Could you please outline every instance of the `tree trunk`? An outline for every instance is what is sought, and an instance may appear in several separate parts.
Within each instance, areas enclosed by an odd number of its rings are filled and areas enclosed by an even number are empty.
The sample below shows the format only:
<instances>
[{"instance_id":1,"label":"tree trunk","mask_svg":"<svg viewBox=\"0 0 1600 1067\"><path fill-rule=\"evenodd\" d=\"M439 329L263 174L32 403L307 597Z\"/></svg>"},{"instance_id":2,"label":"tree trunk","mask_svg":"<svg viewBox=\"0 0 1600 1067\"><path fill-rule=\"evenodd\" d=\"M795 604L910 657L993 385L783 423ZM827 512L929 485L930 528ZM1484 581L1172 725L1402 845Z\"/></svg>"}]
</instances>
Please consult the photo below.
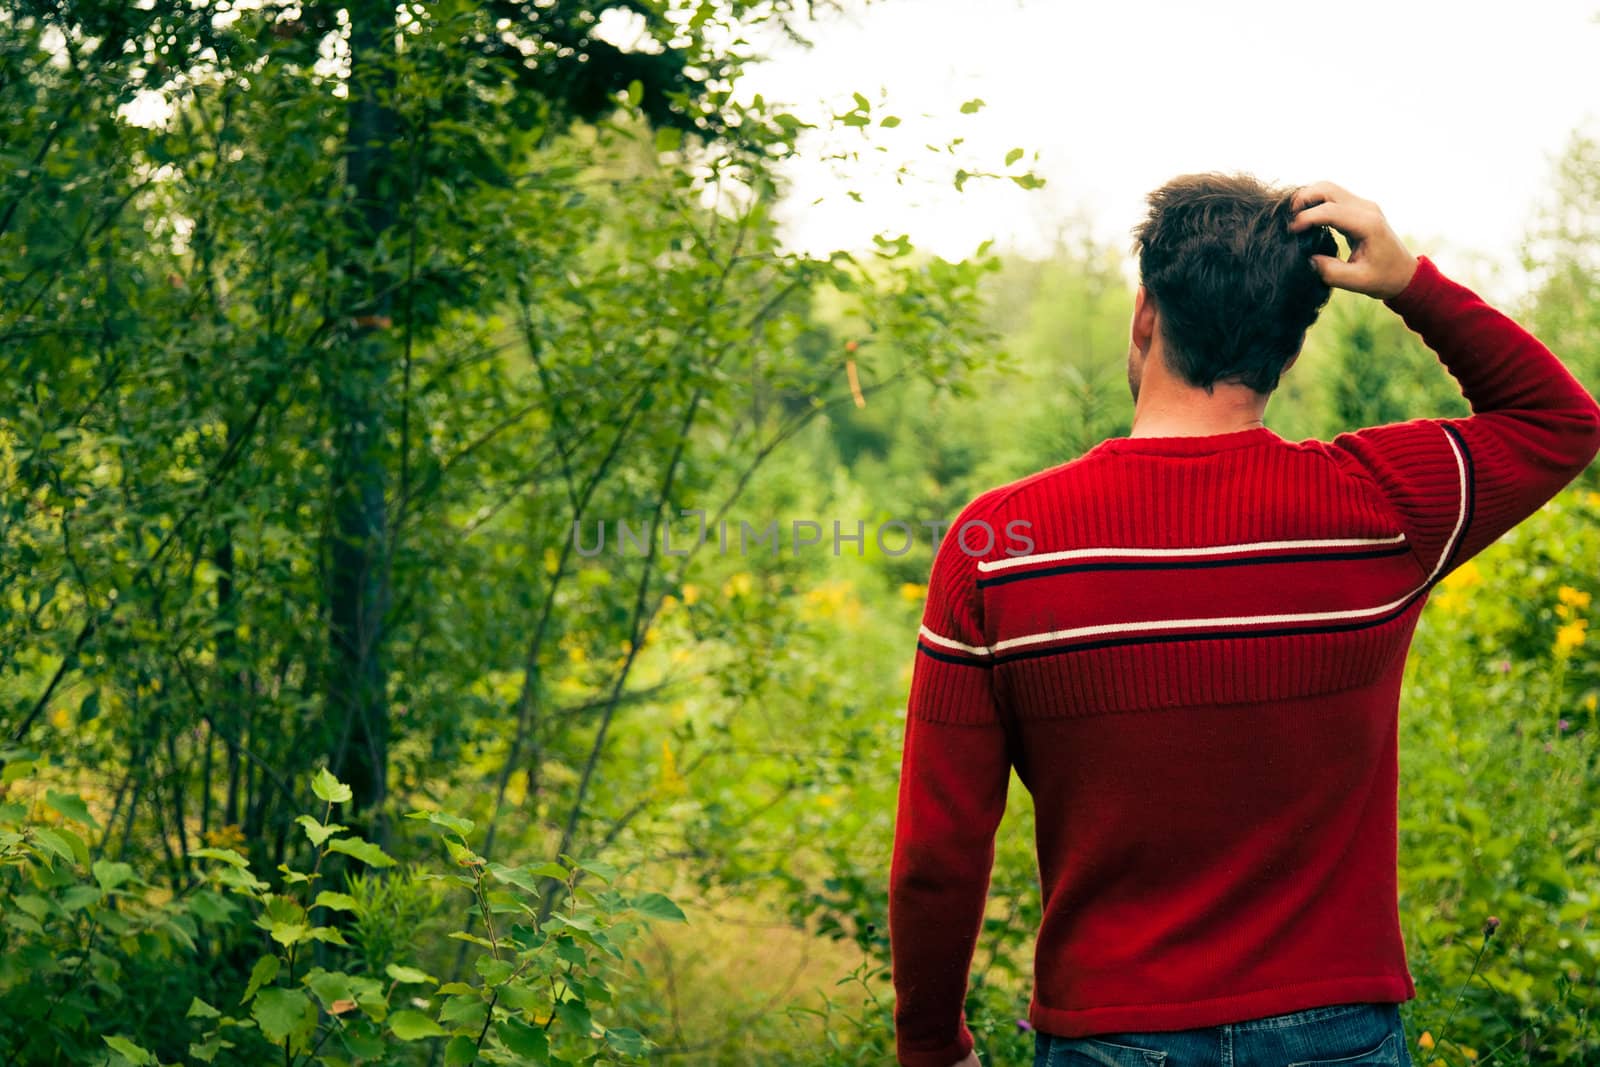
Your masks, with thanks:
<instances>
[{"instance_id":1,"label":"tree trunk","mask_svg":"<svg viewBox=\"0 0 1600 1067\"><path fill-rule=\"evenodd\" d=\"M348 342L341 365L332 366L327 388L333 431L332 493L333 517L328 587L329 655L326 707L330 770L353 788L353 806L374 818L368 832L383 837L377 813L385 798L389 723L383 658L388 591L385 455L386 403L393 351L388 338L390 276L370 268L378 243L395 224L398 177L394 172L391 145L397 125L393 111L383 101L390 98L395 73L385 50L392 48L394 9L392 3L367 1L351 5L351 61L346 148L346 181L351 193L347 258L351 283L342 298Z\"/></svg>"}]
</instances>

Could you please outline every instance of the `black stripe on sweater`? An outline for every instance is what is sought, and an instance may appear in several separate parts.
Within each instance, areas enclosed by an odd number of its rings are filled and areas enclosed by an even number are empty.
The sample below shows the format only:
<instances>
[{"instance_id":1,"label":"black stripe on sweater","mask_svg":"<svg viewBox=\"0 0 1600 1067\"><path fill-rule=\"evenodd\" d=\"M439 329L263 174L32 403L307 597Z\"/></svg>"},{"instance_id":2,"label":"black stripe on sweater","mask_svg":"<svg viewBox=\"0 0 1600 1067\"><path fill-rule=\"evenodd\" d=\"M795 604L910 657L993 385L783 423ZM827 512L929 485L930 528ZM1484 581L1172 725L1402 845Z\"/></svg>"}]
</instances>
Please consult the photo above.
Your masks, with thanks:
<instances>
[{"instance_id":1,"label":"black stripe on sweater","mask_svg":"<svg viewBox=\"0 0 1600 1067\"><path fill-rule=\"evenodd\" d=\"M1412 551L1408 544L1401 544L1377 549L1317 552L1229 559L1145 560L1067 564L1031 570L1025 570L978 579L976 585L981 588L1033 578L1092 571L1110 571L1184 569L1201 569L1260 564L1333 561L1389 557L1406 554Z\"/></svg>"},{"instance_id":2,"label":"black stripe on sweater","mask_svg":"<svg viewBox=\"0 0 1600 1067\"><path fill-rule=\"evenodd\" d=\"M935 660L956 665L986 668L992 667L993 663L991 657L967 658L934 649L920 639L917 646L918 650Z\"/></svg>"},{"instance_id":3,"label":"black stripe on sweater","mask_svg":"<svg viewBox=\"0 0 1600 1067\"><path fill-rule=\"evenodd\" d=\"M1067 645L1033 649L995 655L994 660L997 665L1022 660L1129 645L1233 639L1250 639L1268 637L1352 632L1385 624L1405 614L1426 591L1428 586L1411 593L1399 606L1383 615L1353 623L1312 625L1296 627L1287 626L1263 630L1243 630L1238 628L1214 631L1194 631L1166 634L1138 634L1108 638Z\"/></svg>"}]
</instances>

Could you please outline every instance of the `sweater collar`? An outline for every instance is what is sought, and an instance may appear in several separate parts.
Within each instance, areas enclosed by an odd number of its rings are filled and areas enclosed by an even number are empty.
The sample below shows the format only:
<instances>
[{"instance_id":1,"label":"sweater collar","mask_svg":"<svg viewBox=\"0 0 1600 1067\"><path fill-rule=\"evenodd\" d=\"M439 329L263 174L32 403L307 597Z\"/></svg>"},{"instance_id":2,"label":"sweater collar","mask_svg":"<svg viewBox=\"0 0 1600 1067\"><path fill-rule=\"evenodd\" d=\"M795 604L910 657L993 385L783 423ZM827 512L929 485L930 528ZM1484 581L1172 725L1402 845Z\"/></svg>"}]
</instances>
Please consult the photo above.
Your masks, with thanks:
<instances>
[{"instance_id":1,"label":"sweater collar","mask_svg":"<svg viewBox=\"0 0 1600 1067\"><path fill-rule=\"evenodd\" d=\"M1091 452L1134 453L1165 455L1203 455L1272 443L1285 443L1284 439L1268 427L1253 427L1220 434L1185 436L1112 437L1100 442Z\"/></svg>"}]
</instances>

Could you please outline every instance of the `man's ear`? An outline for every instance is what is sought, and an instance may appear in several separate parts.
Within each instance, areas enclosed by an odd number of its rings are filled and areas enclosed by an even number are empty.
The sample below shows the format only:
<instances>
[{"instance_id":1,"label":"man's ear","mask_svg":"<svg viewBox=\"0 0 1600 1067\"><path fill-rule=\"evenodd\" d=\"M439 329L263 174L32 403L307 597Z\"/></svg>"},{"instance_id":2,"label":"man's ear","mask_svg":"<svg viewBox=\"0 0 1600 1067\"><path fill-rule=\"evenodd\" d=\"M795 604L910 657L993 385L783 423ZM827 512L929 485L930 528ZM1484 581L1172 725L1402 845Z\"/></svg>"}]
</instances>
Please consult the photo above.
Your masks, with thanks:
<instances>
[{"instance_id":1,"label":"man's ear","mask_svg":"<svg viewBox=\"0 0 1600 1067\"><path fill-rule=\"evenodd\" d=\"M1149 350L1156 325L1156 307L1145 286L1140 284L1136 292L1135 305L1130 328L1130 338L1136 348L1143 352Z\"/></svg>"}]
</instances>

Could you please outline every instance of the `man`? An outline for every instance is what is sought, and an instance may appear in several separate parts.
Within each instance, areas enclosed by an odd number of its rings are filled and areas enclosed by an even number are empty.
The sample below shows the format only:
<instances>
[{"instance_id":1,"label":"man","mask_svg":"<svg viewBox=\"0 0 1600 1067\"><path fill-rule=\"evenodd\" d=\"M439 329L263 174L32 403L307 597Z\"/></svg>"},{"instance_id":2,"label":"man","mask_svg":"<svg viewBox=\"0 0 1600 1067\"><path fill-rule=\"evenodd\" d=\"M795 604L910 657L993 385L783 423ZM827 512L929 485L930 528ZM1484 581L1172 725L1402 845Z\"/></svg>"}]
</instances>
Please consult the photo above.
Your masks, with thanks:
<instances>
[{"instance_id":1,"label":"man","mask_svg":"<svg viewBox=\"0 0 1600 1067\"><path fill-rule=\"evenodd\" d=\"M906 1067L978 1065L962 1006L1012 766L1034 799L1043 909L1028 1017L1038 1036L1038 1063L1163 1064L1409 1063L1396 1005L1415 996L1399 926L1396 884L1397 699L1411 635L1430 589L1572 481L1600 449L1600 406L1540 341L1401 243L1377 206L1327 181L1283 191L1241 174L1181 176L1149 196L1150 214L1136 230L1141 279L1133 311L1127 375L1135 403L1132 431L1066 463L982 494L965 509L937 550L911 683L889 893L898 1062ZM1414 420L1342 434L1330 441L1287 442L1262 424L1268 399L1333 286L1379 298L1434 350L1472 405L1470 418ZM986 533L1028 522L1029 554L1007 555L1008 540ZM1342 261L1328 226L1345 234L1352 255Z\"/></svg>"}]
</instances>

